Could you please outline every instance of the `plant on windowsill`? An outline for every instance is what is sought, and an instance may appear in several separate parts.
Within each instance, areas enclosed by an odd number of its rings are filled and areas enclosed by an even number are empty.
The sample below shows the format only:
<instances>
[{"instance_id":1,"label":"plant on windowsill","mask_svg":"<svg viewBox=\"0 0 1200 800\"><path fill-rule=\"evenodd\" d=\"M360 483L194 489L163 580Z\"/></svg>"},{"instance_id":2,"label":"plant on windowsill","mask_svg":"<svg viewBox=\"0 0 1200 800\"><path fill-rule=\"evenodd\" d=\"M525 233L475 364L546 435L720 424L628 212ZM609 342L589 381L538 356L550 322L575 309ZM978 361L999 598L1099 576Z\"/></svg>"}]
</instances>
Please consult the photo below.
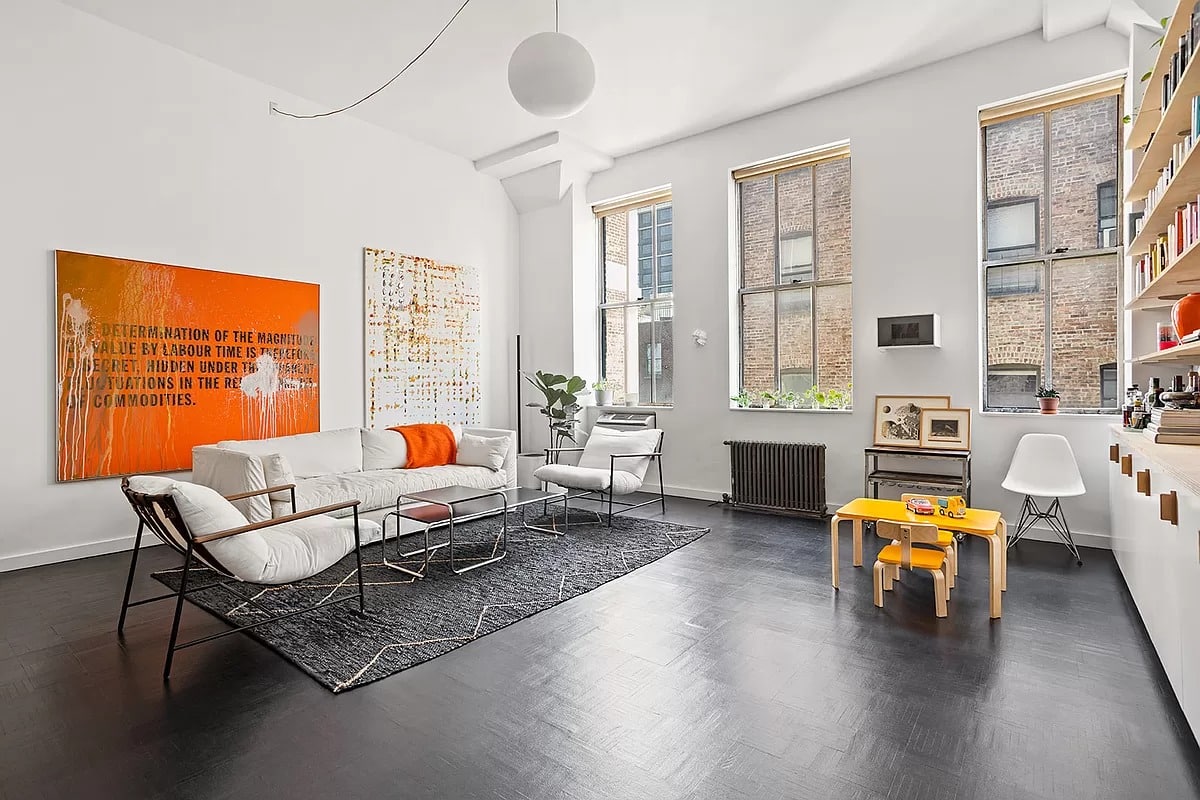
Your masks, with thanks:
<instances>
[{"instance_id":1,"label":"plant on windowsill","mask_svg":"<svg viewBox=\"0 0 1200 800\"><path fill-rule=\"evenodd\" d=\"M540 413L548 419L550 447L561 448L566 440L575 443L576 416L582 408L578 400L580 395L586 391L587 383L582 377L543 372L539 370L533 374L523 373L524 377L541 392L545 400L544 403L531 402L526 406L538 408Z\"/></svg>"},{"instance_id":2,"label":"plant on windowsill","mask_svg":"<svg viewBox=\"0 0 1200 800\"><path fill-rule=\"evenodd\" d=\"M850 399L848 394L839 389L835 388L826 390L825 395L825 401L823 407L830 409L845 409Z\"/></svg>"},{"instance_id":3,"label":"plant on windowsill","mask_svg":"<svg viewBox=\"0 0 1200 800\"><path fill-rule=\"evenodd\" d=\"M747 408L752 406L752 396L747 390L743 389L736 395L730 397L730 400L735 403L738 408Z\"/></svg>"},{"instance_id":4,"label":"plant on windowsill","mask_svg":"<svg viewBox=\"0 0 1200 800\"><path fill-rule=\"evenodd\" d=\"M785 391L778 395L777 396L777 407L781 408L790 409L795 408L800 397L793 391Z\"/></svg>"},{"instance_id":5,"label":"plant on windowsill","mask_svg":"<svg viewBox=\"0 0 1200 800\"><path fill-rule=\"evenodd\" d=\"M802 397L809 405L810 408L817 409L824 407L827 401L827 393L821 390L815 384L806 390Z\"/></svg>"},{"instance_id":6,"label":"plant on windowsill","mask_svg":"<svg viewBox=\"0 0 1200 800\"><path fill-rule=\"evenodd\" d=\"M592 384L592 388L594 392L597 406L607 406L611 404L611 388L609 382L605 379L601 378Z\"/></svg>"},{"instance_id":7,"label":"plant on windowsill","mask_svg":"<svg viewBox=\"0 0 1200 800\"><path fill-rule=\"evenodd\" d=\"M1035 395L1038 400L1041 414L1052 415L1058 413L1060 398L1059 392L1049 387L1042 386L1037 389Z\"/></svg>"}]
</instances>

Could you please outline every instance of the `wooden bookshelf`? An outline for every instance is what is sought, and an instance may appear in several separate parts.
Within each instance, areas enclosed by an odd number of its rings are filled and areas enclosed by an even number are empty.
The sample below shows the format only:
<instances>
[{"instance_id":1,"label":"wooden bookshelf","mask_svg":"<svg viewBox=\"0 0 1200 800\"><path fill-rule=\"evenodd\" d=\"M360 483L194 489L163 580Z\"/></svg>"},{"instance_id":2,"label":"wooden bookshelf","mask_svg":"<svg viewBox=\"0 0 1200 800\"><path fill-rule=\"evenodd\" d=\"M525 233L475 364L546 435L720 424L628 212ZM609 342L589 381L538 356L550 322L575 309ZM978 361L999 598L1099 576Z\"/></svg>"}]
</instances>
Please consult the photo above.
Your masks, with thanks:
<instances>
[{"instance_id":1,"label":"wooden bookshelf","mask_svg":"<svg viewBox=\"0 0 1200 800\"><path fill-rule=\"evenodd\" d=\"M1133 359L1133 363L1146 364L1166 363L1179 362L1196 363L1200 364L1200 342L1192 342L1187 344L1183 344L1164 350L1153 352Z\"/></svg>"},{"instance_id":2,"label":"wooden bookshelf","mask_svg":"<svg viewBox=\"0 0 1200 800\"><path fill-rule=\"evenodd\" d=\"M1171 158L1173 146L1192 131L1191 101L1193 96L1200 95L1200 67L1198 59L1190 62L1165 112L1160 115L1160 120L1139 167L1126 193L1126 201L1131 202L1143 198L1155 186L1163 169Z\"/></svg>"},{"instance_id":3,"label":"wooden bookshelf","mask_svg":"<svg viewBox=\"0 0 1200 800\"><path fill-rule=\"evenodd\" d=\"M1162 78L1170 68L1171 58L1178 49L1177 44L1180 37L1186 33L1190 20L1191 3L1187 0L1180 0L1167 26L1164 39L1156 60L1141 107L1133 118L1132 124L1126 140L1126 146L1131 149L1143 148L1158 128L1163 117L1161 106L1161 94ZM1138 80L1142 76L1136 75L1133 80ZM1178 90L1172 100L1178 97ZM1158 168L1165 164L1165 158Z\"/></svg>"},{"instance_id":4,"label":"wooden bookshelf","mask_svg":"<svg viewBox=\"0 0 1200 800\"><path fill-rule=\"evenodd\" d=\"M1196 146L1186 155L1159 201L1149 213L1144 217L1141 232L1130 242L1127 253L1138 257L1150 248L1158 236L1166 232L1168 226L1173 220L1176 209L1190 202L1196 202L1200 191L1200 146Z\"/></svg>"}]
</instances>

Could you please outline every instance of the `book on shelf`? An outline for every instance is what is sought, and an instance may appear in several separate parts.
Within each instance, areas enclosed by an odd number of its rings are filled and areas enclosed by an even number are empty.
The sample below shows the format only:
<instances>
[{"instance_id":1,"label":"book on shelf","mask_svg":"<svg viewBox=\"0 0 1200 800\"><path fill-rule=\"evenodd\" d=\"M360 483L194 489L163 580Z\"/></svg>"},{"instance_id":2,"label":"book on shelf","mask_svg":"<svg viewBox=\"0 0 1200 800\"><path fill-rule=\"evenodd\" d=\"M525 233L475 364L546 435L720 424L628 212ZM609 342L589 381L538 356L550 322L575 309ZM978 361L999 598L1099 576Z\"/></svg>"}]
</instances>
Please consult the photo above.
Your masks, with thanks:
<instances>
[{"instance_id":1,"label":"book on shelf","mask_svg":"<svg viewBox=\"0 0 1200 800\"><path fill-rule=\"evenodd\" d=\"M1185 252L1200 240L1200 195L1195 200L1177 208L1165 233L1159 235L1145 253L1135 256L1133 261L1134 277L1134 293L1139 293L1155 280Z\"/></svg>"},{"instance_id":2,"label":"book on shelf","mask_svg":"<svg viewBox=\"0 0 1200 800\"><path fill-rule=\"evenodd\" d=\"M1172 434L1156 433L1146 429L1145 434L1148 439L1155 443L1162 444L1200 445L1200 433L1194 434Z\"/></svg>"}]
</instances>

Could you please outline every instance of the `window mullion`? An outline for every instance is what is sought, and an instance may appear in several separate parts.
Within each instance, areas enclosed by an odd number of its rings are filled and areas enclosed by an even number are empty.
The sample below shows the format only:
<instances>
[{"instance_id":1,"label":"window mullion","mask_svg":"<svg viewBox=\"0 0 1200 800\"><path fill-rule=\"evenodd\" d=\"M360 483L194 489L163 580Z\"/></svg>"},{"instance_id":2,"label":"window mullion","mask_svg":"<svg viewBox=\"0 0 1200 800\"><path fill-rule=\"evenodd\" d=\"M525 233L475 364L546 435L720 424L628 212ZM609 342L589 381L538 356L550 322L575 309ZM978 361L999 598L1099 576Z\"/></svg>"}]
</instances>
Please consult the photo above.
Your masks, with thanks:
<instances>
[{"instance_id":1,"label":"window mullion","mask_svg":"<svg viewBox=\"0 0 1200 800\"><path fill-rule=\"evenodd\" d=\"M1052 270L1053 259L1049 255L1053 248L1053 231L1052 222L1053 210L1051 168L1052 134L1051 117L1053 111L1045 111L1044 116L1044 169L1043 167L1045 229L1046 241L1045 248L1047 255L1044 268L1044 360L1043 386L1055 386L1053 375L1053 332L1052 299L1053 295Z\"/></svg>"}]
</instances>

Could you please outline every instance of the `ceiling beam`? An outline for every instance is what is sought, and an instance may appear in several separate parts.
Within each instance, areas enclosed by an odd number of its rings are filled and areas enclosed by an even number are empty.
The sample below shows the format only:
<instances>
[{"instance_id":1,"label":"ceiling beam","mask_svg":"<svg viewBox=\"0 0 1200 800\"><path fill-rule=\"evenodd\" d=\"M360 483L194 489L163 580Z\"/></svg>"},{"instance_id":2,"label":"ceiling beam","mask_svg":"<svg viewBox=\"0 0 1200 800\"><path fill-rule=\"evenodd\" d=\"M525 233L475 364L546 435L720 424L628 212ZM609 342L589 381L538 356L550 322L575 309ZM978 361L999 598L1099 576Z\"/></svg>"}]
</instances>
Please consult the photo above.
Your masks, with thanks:
<instances>
[{"instance_id":1,"label":"ceiling beam","mask_svg":"<svg viewBox=\"0 0 1200 800\"><path fill-rule=\"evenodd\" d=\"M1112 3L1111 0L1043 0L1042 29L1043 39L1048 42L1107 23Z\"/></svg>"}]
</instances>

